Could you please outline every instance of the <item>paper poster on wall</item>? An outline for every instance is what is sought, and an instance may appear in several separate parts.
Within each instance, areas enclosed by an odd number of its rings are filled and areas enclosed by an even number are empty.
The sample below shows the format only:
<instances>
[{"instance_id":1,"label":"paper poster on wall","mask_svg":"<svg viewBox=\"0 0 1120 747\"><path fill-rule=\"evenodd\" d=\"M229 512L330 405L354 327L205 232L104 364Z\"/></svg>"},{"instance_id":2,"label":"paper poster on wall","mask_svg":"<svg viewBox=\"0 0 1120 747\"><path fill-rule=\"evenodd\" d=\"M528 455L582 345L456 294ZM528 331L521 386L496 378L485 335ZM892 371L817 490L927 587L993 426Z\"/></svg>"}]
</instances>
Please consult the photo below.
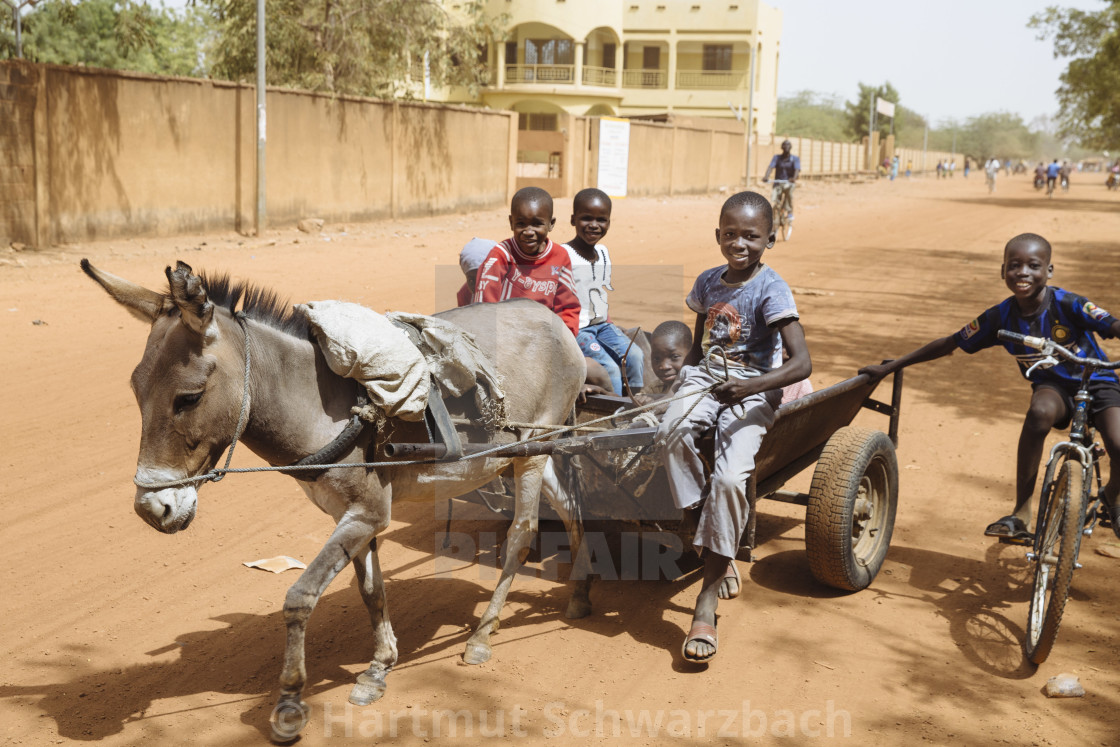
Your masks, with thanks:
<instances>
[{"instance_id":1,"label":"paper poster on wall","mask_svg":"<svg viewBox=\"0 0 1120 747\"><path fill-rule=\"evenodd\" d=\"M597 184L600 189L612 197L625 197L627 193L627 179L629 147L630 124L628 120L602 117L599 122L599 140Z\"/></svg>"}]
</instances>

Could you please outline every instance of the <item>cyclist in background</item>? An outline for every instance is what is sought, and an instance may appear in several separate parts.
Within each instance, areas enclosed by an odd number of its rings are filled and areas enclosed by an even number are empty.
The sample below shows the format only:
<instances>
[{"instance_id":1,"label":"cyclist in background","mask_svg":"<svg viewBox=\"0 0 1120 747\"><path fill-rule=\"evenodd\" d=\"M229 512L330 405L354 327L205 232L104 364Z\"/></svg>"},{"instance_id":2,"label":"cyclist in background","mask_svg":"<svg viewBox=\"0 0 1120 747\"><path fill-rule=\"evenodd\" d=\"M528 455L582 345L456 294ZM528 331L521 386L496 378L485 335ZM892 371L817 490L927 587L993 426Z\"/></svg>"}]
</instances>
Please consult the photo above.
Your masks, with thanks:
<instances>
[{"instance_id":1,"label":"cyclist in background","mask_svg":"<svg viewBox=\"0 0 1120 747\"><path fill-rule=\"evenodd\" d=\"M793 191L801 169L799 157L791 154L792 144L788 139L781 142L781 153L773 157L763 177L762 182L767 183L773 170L775 178L775 183L772 188L771 197L771 204L776 206L780 195L784 190L789 210L788 215L789 222L793 220Z\"/></svg>"},{"instance_id":2,"label":"cyclist in background","mask_svg":"<svg viewBox=\"0 0 1120 747\"><path fill-rule=\"evenodd\" d=\"M1052 163L1048 165L1046 170L1047 180L1047 193L1048 195L1053 192L1061 168L1056 157Z\"/></svg>"}]
</instances>

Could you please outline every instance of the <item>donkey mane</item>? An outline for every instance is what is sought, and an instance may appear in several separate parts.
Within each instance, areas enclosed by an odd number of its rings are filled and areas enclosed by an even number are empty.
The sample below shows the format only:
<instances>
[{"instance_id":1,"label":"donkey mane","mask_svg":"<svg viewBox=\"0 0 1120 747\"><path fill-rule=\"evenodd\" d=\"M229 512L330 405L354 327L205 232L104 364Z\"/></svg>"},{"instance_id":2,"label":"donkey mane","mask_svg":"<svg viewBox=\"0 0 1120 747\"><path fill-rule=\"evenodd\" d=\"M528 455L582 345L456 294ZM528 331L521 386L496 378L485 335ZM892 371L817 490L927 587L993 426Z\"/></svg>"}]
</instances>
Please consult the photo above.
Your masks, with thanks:
<instances>
[{"instance_id":1,"label":"donkey mane","mask_svg":"<svg viewBox=\"0 0 1120 747\"><path fill-rule=\"evenodd\" d=\"M256 285L246 281L234 281L226 273L210 276L202 271L199 276L210 302L233 313L237 310L237 305L241 301L241 311L246 317L262 323L295 337L305 340L310 334L310 327L306 316L297 313L287 299L282 299L274 290Z\"/></svg>"}]
</instances>

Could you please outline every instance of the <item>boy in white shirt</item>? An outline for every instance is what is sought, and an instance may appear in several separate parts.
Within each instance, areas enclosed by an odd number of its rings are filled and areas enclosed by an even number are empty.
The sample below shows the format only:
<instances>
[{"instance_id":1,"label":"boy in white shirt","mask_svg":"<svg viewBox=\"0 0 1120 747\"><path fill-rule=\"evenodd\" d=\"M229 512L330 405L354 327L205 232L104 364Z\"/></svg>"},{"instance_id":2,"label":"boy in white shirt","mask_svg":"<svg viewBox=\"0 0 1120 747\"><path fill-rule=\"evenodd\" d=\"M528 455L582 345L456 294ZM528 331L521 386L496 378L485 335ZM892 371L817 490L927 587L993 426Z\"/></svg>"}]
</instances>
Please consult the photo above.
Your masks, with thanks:
<instances>
[{"instance_id":1,"label":"boy in white shirt","mask_svg":"<svg viewBox=\"0 0 1120 747\"><path fill-rule=\"evenodd\" d=\"M628 337L609 320L607 293L614 289L611 285L611 261L607 247L599 243L609 230L612 205L609 196L599 189L589 188L580 191L574 198L571 222L576 230L576 237L563 245L569 254L576 292L580 303L579 331L577 341L585 356L597 362L606 370L616 394L625 394L622 378L623 360L626 373L626 379L632 392L640 391L643 385L644 354L638 345L631 345Z\"/></svg>"}]
</instances>

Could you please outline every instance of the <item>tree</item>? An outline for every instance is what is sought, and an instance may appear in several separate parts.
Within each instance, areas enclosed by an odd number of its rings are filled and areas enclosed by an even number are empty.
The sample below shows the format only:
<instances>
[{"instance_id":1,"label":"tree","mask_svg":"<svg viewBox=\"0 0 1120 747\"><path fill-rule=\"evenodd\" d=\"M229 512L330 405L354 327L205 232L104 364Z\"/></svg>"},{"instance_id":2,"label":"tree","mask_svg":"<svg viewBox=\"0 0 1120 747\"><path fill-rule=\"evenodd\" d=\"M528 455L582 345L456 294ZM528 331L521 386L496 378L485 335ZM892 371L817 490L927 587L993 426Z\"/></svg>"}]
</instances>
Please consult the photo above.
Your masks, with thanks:
<instances>
[{"instance_id":1,"label":"tree","mask_svg":"<svg viewBox=\"0 0 1120 747\"><path fill-rule=\"evenodd\" d=\"M776 133L786 134L832 141L852 141L855 135L850 131L840 97L828 96L810 91L801 91L789 97L780 98L777 103Z\"/></svg>"},{"instance_id":2,"label":"tree","mask_svg":"<svg viewBox=\"0 0 1120 747\"><path fill-rule=\"evenodd\" d=\"M1056 93L1062 108L1059 117L1062 134L1077 138L1083 146L1104 149L1120 149L1120 0L1108 0L1106 8L1098 12L1050 7L1044 12L1031 17L1028 27L1039 30L1039 39L1054 37L1054 58L1071 58L1066 70L1060 77L1061 84Z\"/></svg>"},{"instance_id":3,"label":"tree","mask_svg":"<svg viewBox=\"0 0 1120 747\"><path fill-rule=\"evenodd\" d=\"M484 82L485 60L481 57L490 38L502 39L499 20L485 16L484 3L464 0L456 11L448 11L436 0L265 0L267 83L330 92L390 97L414 97L427 73L433 86L459 85L475 91ZM239 81L253 77L256 64L256 12L253 0L200 0L217 19L219 40L214 48L213 75Z\"/></svg>"},{"instance_id":4,"label":"tree","mask_svg":"<svg viewBox=\"0 0 1120 747\"><path fill-rule=\"evenodd\" d=\"M882 86L874 87L859 82L859 95L855 102L846 102L845 107L849 128L856 138L861 138L869 133L870 119L870 112L874 98L879 98L898 105L900 98L899 93L889 82L885 82ZM891 132L892 123L891 118L878 115L876 122L876 130L884 137ZM896 107L894 121L894 132L897 139L905 128L900 126L899 113Z\"/></svg>"},{"instance_id":5,"label":"tree","mask_svg":"<svg viewBox=\"0 0 1120 747\"><path fill-rule=\"evenodd\" d=\"M1030 131L1019 115L1005 112L996 112L969 118L958 133L958 151L963 152L981 161L995 156L1001 159L1014 158L1028 158L1034 156L1038 148L1038 136Z\"/></svg>"},{"instance_id":6,"label":"tree","mask_svg":"<svg viewBox=\"0 0 1120 747\"><path fill-rule=\"evenodd\" d=\"M21 20L24 7L33 7L38 0L0 0L0 58L15 58L22 57L22 39Z\"/></svg>"},{"instance_id":7,"label":"tree","mask_svg":"<svg viewBox=\"0 0 1120 747\"><path fill-rule=\"evenodd\" d=\"M77 4L66 0L45 0L24 18L24 56L31 60L46 63L93 66L169 75L204 75L205 71L199 51L208 32L205 14L190 9L181 16L170 10L152 8L148 3L114 2L110 0L86 0Z\"/></svg>"}]
</instances>

